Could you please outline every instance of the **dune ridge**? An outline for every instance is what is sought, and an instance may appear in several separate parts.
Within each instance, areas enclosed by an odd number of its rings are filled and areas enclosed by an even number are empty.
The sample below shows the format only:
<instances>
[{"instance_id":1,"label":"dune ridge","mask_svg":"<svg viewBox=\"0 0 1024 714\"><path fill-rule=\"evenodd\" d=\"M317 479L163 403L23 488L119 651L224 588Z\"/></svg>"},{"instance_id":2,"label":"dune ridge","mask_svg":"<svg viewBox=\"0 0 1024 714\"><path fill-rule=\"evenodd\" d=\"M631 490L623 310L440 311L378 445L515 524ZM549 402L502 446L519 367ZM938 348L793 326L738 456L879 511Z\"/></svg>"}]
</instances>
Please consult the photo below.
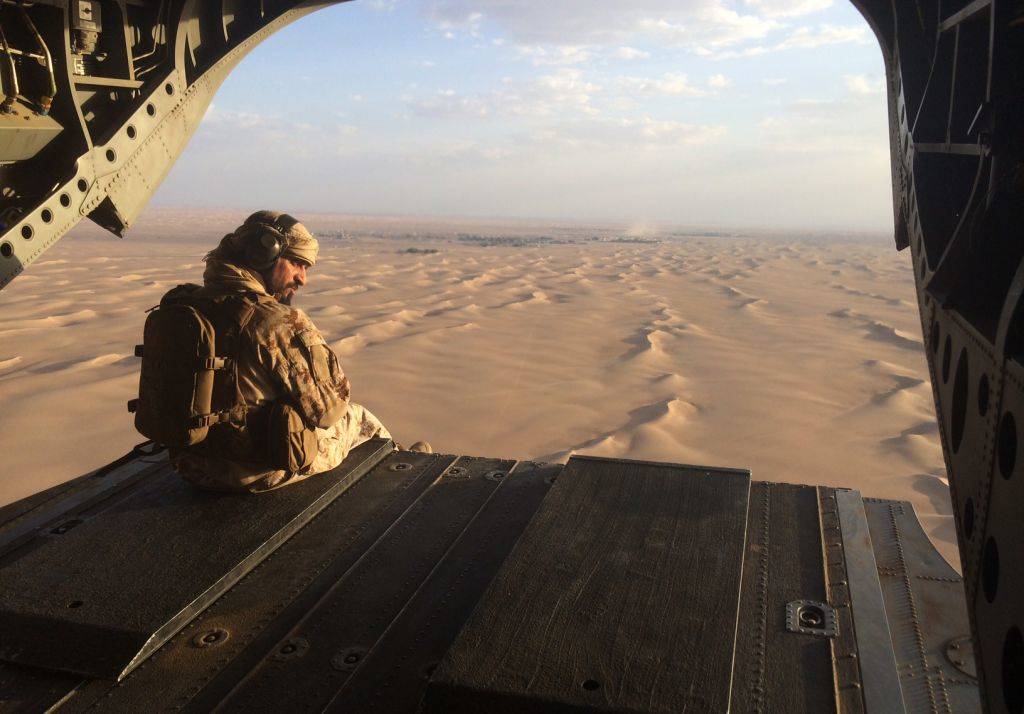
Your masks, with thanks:
<instances>
[{"instance_id":1,"label":"dune ridge","mask_svg":"<svg viewBox=\"0 0 1024 714\"><path fill-rule=\"evenodd\" d=\"M945 557L957 566L947 485L916 310L909 259L888 244L759 237L668 236L653 244L583 239L560 227L559 241L512 245L462 241L465 227L423 236L394 222L386 229L405 237L324 238L321 259L295 302L319 325L353 383L353 398L374 410L402 443L426 439L440 452L561 461L574 453L750 468L757 479L852 487L869 496L910 500ZM121 242L79 228L0 294L0 447L5 455L0 500L10 501L100 466L141 441L124 406L137 390L138 361L131 356L148 310L171 285L201 280L202 258L234 218L221 225L146 229ZM407 252L428 246L437 253ZM330 231L325 220L313 230Z\"/></svg>"}]
</instances>

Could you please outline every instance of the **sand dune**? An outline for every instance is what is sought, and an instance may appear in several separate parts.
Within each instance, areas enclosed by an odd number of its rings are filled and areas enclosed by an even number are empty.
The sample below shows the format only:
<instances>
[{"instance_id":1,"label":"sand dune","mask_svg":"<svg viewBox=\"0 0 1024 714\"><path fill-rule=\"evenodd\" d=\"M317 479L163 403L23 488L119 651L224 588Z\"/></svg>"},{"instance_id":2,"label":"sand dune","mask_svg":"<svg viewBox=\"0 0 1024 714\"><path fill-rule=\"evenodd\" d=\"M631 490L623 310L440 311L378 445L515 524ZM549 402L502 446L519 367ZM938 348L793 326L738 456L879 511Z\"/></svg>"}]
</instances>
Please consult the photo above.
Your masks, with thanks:
<instances>
[{"instance_id":1,"label":"sand dune","mask_svg":"<svg viewBox=\"0 0 1024 714\"><path fill-rule=\"evenodd\" d=\"M349 240L325 239L321 262L297 298L342 360L356 399L373 409L404 444L426 438L438 451L531 459L561 459L579 453L750 468L757 479L856 487L867 495L911 500L946 557L955 563L954 532L908 261L889 244L768 238L663 236L660 245L578 240L568 227L537 227L536 234L572 241L521 246L466 243L454 235L525 235L488 224L469 228L389 222L386 230L419 238L358 237L359 226L378 235L386 231L367 218L332 224L325 217L313 230L347 229ZM131 356L148 309L171 285L201 279L202 256L239 216L229 215L172 230L151 221L122 242L79 228L0 294L0 447L4 454L0 500L11 500L102 465L141 441L124 406L137 390L137 360ZM438 253L405 253L408 247L437 249ZM171 233L196 238L164 240Z\"/></svg>"}]
</instances>

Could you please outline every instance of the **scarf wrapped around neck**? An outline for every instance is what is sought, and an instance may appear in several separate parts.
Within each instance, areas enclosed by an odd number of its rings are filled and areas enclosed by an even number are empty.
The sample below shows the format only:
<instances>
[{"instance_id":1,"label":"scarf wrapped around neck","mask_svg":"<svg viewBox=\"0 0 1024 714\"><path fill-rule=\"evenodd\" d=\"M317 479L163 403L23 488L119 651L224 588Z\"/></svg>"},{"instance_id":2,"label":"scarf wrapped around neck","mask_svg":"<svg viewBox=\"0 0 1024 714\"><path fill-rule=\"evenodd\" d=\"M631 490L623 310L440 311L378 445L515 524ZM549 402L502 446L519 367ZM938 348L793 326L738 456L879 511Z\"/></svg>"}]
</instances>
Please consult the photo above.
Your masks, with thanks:
<instances>
[{"instance_id":1,"label":"scarf wrapped around neck","mask_svg":"<svg viewBox=\"0 0 1024 714\"><path fill-rule=\"evenodd\" d=\"M231 235L224 238L219 246L205 257L206 266L203 277L205 287L226 292L238 292L249 291L264 295L269 294L262 278L258 272L237 264L235 257L227 244Z\"/></svg>"}]
</instances>

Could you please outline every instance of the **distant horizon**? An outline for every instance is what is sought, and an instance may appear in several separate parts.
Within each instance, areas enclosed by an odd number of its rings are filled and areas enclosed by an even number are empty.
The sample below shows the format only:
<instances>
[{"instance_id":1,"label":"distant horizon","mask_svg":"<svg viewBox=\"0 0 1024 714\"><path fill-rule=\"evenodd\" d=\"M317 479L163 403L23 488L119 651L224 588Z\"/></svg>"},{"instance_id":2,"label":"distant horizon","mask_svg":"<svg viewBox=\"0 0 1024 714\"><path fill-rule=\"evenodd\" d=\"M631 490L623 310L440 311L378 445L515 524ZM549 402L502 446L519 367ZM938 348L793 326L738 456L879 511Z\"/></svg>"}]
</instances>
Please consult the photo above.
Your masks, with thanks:
<instances>
[{"instance_id":1,"label":"distant horizon","mask_svg":"<svg viewBox=\"0 0 1024 714\"><path fill-rule=\"evenodd\" d=\"M892 231L889 125L883 57L870 27L849 2L830 0L565 0L559 3L525 0L365 0L326 7L270 36L228 75L192 140L156 195L158 204L275 205L329 212L519 220L633 222L775 230Z\"/></svg>"},{"instance_id":2,"label":"distant horizon","mask_svg":"<svg viewBox=\"0 0 1024 714\"><path fill-rule=\"evenodd\" d=\"M681 223L666 220L604 219L595 218L591 219L568 216L550 216L451 215L314 209L304 209L285 206L266 206L212 205L154 202L146 208L136 224L146 228L146 222L156 217L151 212L167 213L182 212L247 215L257 210L279 210L288 212L301 221L305 219L342 219L421 222L429 223L504 224L543 227L557 227L617 229L634 233L646 230L666 232L692 231L697 232L720 232L740 235L753 233L774 234L831 234L893 237L893 230L862 228L846 228L839 226L765 226L738 224Z\"/></svg>"}]
</instances>

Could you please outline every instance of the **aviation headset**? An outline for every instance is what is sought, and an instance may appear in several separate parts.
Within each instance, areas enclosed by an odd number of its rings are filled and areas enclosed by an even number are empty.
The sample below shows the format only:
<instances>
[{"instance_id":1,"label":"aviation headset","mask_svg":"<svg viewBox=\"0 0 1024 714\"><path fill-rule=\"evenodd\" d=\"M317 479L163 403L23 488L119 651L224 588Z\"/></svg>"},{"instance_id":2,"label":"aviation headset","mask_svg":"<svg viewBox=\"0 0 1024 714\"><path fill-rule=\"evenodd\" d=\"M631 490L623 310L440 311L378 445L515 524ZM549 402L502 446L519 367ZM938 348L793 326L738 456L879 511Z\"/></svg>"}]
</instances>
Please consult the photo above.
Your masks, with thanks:
<instances>
[{"instance_id":1,"label":"aviation headset","mask_svg":"<svg viewBox=\"0 0 1024 714\"><path fill-rule=\"evenodd\" d=\"M300 222L288 214L282 214L273 219L256 214L248 219L244 225L256 229L244 239L243 256L246 263L253 268L259 271L269 269L282 254L288 245L288 239L285 233Z\"/></svg>"}]
</instances>

